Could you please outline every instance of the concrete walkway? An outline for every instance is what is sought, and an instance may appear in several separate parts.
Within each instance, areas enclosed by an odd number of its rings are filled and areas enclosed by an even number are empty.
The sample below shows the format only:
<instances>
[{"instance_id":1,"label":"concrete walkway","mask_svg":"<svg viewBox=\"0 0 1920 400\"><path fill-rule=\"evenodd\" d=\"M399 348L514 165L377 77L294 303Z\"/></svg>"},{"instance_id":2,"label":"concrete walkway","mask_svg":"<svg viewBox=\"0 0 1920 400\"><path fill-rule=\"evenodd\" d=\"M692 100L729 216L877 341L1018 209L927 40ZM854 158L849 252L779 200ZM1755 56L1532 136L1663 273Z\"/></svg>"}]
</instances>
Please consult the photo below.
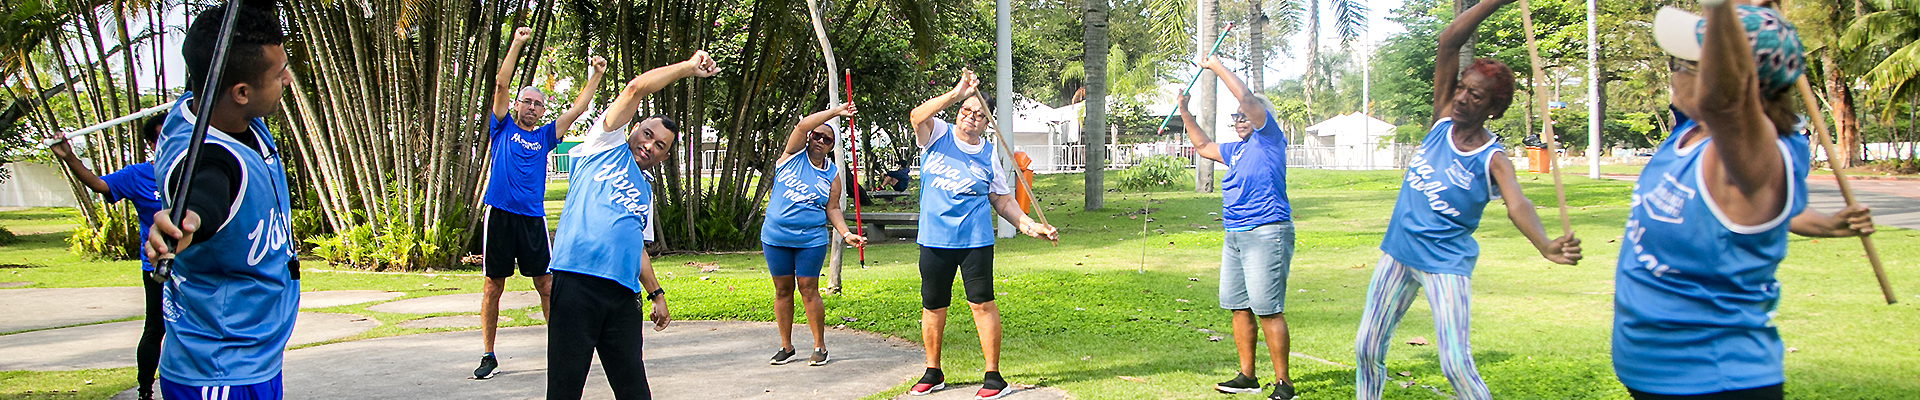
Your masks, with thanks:
<instances>
[{"instance_id":1,"label":"concrete walkway","mask_svg":"<svg viewBox=\"0 0 1920 400\"><path fill-rule=\"evenodd\" d=\"M1856 200L1871 207L1875 224L1911 229L1920 229L1920 182L1910 181L1881 181L1859 180L1849 182ZM1809 202L1808 207L1819 212L1830 213L1844 208L1845 203L1836 183L1831 180L1808 179Z\"/></svg>"},{"instance_id":2,"label":"concrete walkway","mask_svg":"<svg viewBox=\"0 0 1920 400\"><path fill-rule=\"evenodd\" d=\"M300 309L316 309L388 300L405 295L405 293L374 290L335 290L331 291L323 291L301 292Z\"/></svg>"},{"instance_id":3,"label":"concrete walkway","mask_svg":"<svg viewBox=\"0 0 1920 400\"><path fill-rule=\"evenodd\" d=\"M481 293L465 293L408 299L384 303L368 307L370 311L394 313L422 314L439 313L477 313L481 311ZM540 305L538 293L531 291L504 292L500 301L500 309L505 310L518 309Z\"/></svg>"},{"instance_id":4,"label":"concrete walkway","mask_svg":"<svg viewBox=\"0 0 1920 400\"><path fill-rule=\"evenodd\" d=\"M125 318L143 314L145 310L144 289L140 287L102 287L90 288L18 289L0 290L0 310L9 310L4 316L0 316L0 334L30 330L90 323Z\"/></svg>"},{"instance_id":5,"label":"concrete walkway","mask_svg":"<svg viewBox=\"0 0 1920 400\"><path fill-rule=\"evenodd\" d=\"M127 321L39 331L0 336L0 355L0 371L22 370L47 371L130 367L135 365L135 352L144 321ZM290 340L289 346L327 341L356 335L378 325L376 321L355 315L303 312L298 314L294 332Z\"/></svg>"}]
</instances>

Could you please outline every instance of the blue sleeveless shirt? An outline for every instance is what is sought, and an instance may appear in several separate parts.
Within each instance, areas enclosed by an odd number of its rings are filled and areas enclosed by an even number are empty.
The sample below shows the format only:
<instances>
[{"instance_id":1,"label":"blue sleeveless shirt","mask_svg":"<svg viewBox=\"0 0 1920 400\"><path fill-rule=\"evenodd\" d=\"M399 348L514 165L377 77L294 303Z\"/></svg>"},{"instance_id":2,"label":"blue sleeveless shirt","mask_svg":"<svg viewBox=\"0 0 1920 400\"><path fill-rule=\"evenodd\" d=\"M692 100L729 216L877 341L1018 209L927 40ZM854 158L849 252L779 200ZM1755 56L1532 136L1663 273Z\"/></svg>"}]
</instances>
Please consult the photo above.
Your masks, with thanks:
<instances>
[{"instance_id":1,"label":"blue sleeveless shirt","mask_svg":"<svg viewBox=\"0 0 1920 400\"><path fill-rule=\"evenodd\" d=\"M767 214L761 229L761 240L764 244L785 247L808 248L830 244L826 207L829 199L831 182L838 173L838 167L828 159L825 169L814 167L804 150L791 156L776 168L771 198L767 207Z\"/></svg>"},{"instance_id":2,"label":"blue sleeveless shirt","mask_svg":"<svg viewBox=\"0 0 1920 400\"><path fill-rule=\"evenodd\" d=\"M1499 195L1493 188L1489 166L1491 158L1505 150L1495 139L1472 151L1460 152L1453 143L1453 120L1445 117L1435 123L1410 161L1387 230L1379 248L1400 263L1424 272L1470 276L1479 254L1477 242L1471 235L1477 230L1486 204Z\"/></svg>"},{"instance_id":3,"label":"blue sleeveless shirt","mask_svg":"<svg viewBox=\"0 0 1920 400\"><path fill-rule=\"evenodd\" d=\"M1635 184L1616 269L1615 315L1611 349L1614 368L1621 382L1630 388L1659 394L1688 395L1768 386L1784 382L1783 365L1784 346L1771 319L1782 291L1774 273L1787 251L1788 220L1805 209L1807 197L1804 181L1808 173L1810 156L1806 137L1798 135L1777 138L1778 154L1754 155L1783 158L1790 199L1776 218L1758 226L1742 226L1727 219L1702 184L1702 148L1711 138L1684 148L1679 146L1697 124L1675 111L1678 120L1674 134L1661 144Z\"/></svg>"},{"instance_id":4,"label":"blue sleeveless shirt","mask_svg":"<svg viewBox=\"0 0 1920 400\"><path fill-rule=\"evenodd\" d=\"M996 216L989 202L989 194L1008 195L1012 191L1006 184L1005 174L997 167L997 157L994 143L985 140L977 151L966 150L954 134L954 126L934 118L934 138L921 150L922 170L919 227L916 243L926 247L955 249L984 247L994 244L993 220Z\"/></svg>"},{"instance_id":5,"label":"blue sleeveless shirt","mask_svg":"<svg viewBox=\"0 0 1920 400\"><path fill-rule=\"evenodd\" d=\"M558 223L550 269L594 276L614 281L638 293L643 291L638 279L646 244L654 240L655 211L652 204L651 179L635 162L633 154L626 144L626 131L632 124L610 132L603 131L602 121L595 120L584 142L569 151L572 165L567 196Z\"/></svg>"},{"instance_id":6,"label":"blue sleeveless shirt","mask_svg":"<svg viewBox=\"0 0 1920 400\"><path fill-rule=\"evenodd\" d=\"M288 266L295 253L291 240L289 196L281 157L263 120L252 119L248 134L253 135L261 149L257 151L216 129L208 128L206 142L229 150L243 169L238 195L226 220L213 237L201 238L175 256L171 281L163 286L163 317L166 321L159 374L167 380L191 386L229 386L255 384L269 380L281 373L282 354L293 330L299 297L298 281L292 279ZM189 94L178 99L163 126L155 159L160 177L167 177L183 166L194 122ZM160 198L170 202L174 195L166 185L160 185Z\"/></svg>"}]
</instances>

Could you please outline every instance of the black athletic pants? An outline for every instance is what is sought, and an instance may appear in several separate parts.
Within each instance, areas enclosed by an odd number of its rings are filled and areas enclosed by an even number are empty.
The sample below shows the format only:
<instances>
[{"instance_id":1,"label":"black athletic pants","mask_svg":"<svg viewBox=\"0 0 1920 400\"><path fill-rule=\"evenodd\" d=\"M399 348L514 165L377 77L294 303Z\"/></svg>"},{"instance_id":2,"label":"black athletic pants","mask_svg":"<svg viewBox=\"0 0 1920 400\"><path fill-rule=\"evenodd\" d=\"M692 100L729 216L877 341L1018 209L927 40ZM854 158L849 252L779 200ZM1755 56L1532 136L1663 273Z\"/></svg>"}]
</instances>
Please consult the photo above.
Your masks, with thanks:
<instances>
[{"instance_id":1,"label":"black athletic pants","mask_svg":"<svg viewBox=\"0 0 1920 400\"><path fill-rule=\"evenodd\" d=\"M155 282L142 276L141 280L144 284L146 311L143 332L136 347L138 392L142 394L154 394L154 383L156 378L161 342L164 335L164 326L161 284Z\"/></svg>"},{"instance_id":2,"label":"black athletic pants","mask_svg":"<svg viewBox=\"0 0 1920 400\"><path fill-rule=\"evenodd\" d=\"M580 399L596 349L616 399L652 399L642 360L642 332L651 325L636 300L642 296L616 282L598 277L562 271L553 271L548 355L549 359L547 399Z\"/></svg>"}]
</instances>

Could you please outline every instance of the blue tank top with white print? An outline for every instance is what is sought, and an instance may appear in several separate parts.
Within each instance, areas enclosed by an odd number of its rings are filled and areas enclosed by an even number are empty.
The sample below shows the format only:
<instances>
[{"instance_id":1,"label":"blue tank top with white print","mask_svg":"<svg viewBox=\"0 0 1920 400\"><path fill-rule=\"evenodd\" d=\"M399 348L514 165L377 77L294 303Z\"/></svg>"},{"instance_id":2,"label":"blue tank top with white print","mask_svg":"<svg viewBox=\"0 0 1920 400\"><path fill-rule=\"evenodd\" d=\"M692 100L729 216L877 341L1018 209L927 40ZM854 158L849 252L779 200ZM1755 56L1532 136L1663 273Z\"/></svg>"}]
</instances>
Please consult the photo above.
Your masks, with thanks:
<instances>
[{"instance_id":1,"label":"blue tank top with white print","mask_svg":"<svg viewBox=\"0 0 1920 400\"><path fill-rule=\"evenodd\" d=\"M1400 263L1424 272L1470 276L1479 255L1479 248L1472 234L1478 229L1485 206L1499 194L1494 189L1488 167L1492 157L1505 151L1496 140L1490 140L1480 148L1465 152L1458 150L1453 141L1453 120L1446 118L1436 122L1409 163L1380 249Z\"/></svg>"},{"instance_id":2,"label":"blue tank top with white print","mask_svg":"<svg viewBox=\"0 0 1920 400\"><path fill-rule=\"evenodd\" d=\"M638 278L647 243L654 241L655 210L650 176L636 164L632 151L625 144L626 126L610 132L601 131L602 121L595 120L585 142L569 151L572 164L567 195L556 230L550 269L589 275L614 281L639 294L643 290Z\"/></svg>"},{"instance_id":3,"label":"blue tank top with white print","mask_svg":"<svg viewBox=\"0 0 1920 400\"><path fill-rule=\"evenodd\" d=\"M1788 219L1805 209L1807 197L1804 181L1808 173L1810 156L1807 139L1797 134L1777 138L1778 155L1756 155L1783 158L1790 197L1776 218L1757 226L1743 226L1728 220L1701 183L1703 148L1712 138L1684 147L1679 146L1698 125L1676 110L1676 132L1660 145L1635 184L1616 269L1614 325L1611 350L1615 372L1625 386L1652 393L1686 395L1769 386L1783 382L1783 343L1771 320L1782 291L1774 273L1787 251Z\"/></svg>"},{"instance_id":4,"label":"blue tank top with white print","mask_svg":"<svg viewBox=\"0 0 1920 400\"><path fill-rule=\"evenodd\" d=\"M265 382L281 373L283 351L294 327L300 288L288 267L296 251L291 241L289 194L280 153L262 119L251 119L249 129L261 150L254 150L225 133L209 127L205 143L224 147L238 161L241 171L238 194L222 227L213 237L200 238L175 256L170 283L163 285L162 313L166 330L162 344L159 375L173 382L191 386L235 386ZM190 94L180 98L164 123L155 158L160 177L172 176L183 165L194 123ZM170 202L175 196L167 185L160 185L160 198Z\"/></svg>"},{"instance_id":5,"label":"blue tank top with white print","mask_svg":"<svg viewBox=\"0 0 1920 400\"><path fill-rule=\"evenodd\" d=\"M785 162L776 168L772 192L761 231L761 240L764 244L784 247L809 248L829 244L826 208L829 198L831 182L838 173L838 167L829 160L824 169L813 166L804 151L790 156Z\"/></svg>"},{"instance_id":6,"label":"blue tank top with white print","mask_svg":"<svg viewBox=\"0 0 1920 400\"><path fill-rule=\"evenodd\" d=\"M994 244L994 230L991 221L996 217L989 202L989 194L995 190L993 183L995 171L994 143L985 140L979 152L969 153L960 147L952 125L936 122L935 136L922 151L922 169L919 228L916 242L924 247L957 249L982 247Z\"/></svg>"}]
</instances>

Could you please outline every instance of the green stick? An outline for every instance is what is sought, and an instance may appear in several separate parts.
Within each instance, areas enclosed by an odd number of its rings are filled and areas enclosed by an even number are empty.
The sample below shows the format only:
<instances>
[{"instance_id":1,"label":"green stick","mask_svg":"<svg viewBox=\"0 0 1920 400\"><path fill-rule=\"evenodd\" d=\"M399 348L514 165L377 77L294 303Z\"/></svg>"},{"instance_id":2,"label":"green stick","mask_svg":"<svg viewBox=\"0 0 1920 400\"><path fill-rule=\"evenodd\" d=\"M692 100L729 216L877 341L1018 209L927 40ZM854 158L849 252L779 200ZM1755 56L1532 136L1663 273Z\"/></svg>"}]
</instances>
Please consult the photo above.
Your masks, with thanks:
<instances>
[{"instance_id":1,"label":"green stick","mask_svg":"<svg viewBox=\"0 0 1920 400\"><path fill-rule=\"evenodd\" d=\"M1234 24L1230 22L1225 25L1220 35L1207 53L1201 57L1201 62L1213 55L1233 28ZM1181 91L1180 95L1185 95L1189 93L1200 77L1207 70L1201 67L1187 82L1187 86ZM1156 135L1162 134L1178 112L1177 104L1176 108L1168 113L1156 130Z\"/></svg>"}]
</instances>

